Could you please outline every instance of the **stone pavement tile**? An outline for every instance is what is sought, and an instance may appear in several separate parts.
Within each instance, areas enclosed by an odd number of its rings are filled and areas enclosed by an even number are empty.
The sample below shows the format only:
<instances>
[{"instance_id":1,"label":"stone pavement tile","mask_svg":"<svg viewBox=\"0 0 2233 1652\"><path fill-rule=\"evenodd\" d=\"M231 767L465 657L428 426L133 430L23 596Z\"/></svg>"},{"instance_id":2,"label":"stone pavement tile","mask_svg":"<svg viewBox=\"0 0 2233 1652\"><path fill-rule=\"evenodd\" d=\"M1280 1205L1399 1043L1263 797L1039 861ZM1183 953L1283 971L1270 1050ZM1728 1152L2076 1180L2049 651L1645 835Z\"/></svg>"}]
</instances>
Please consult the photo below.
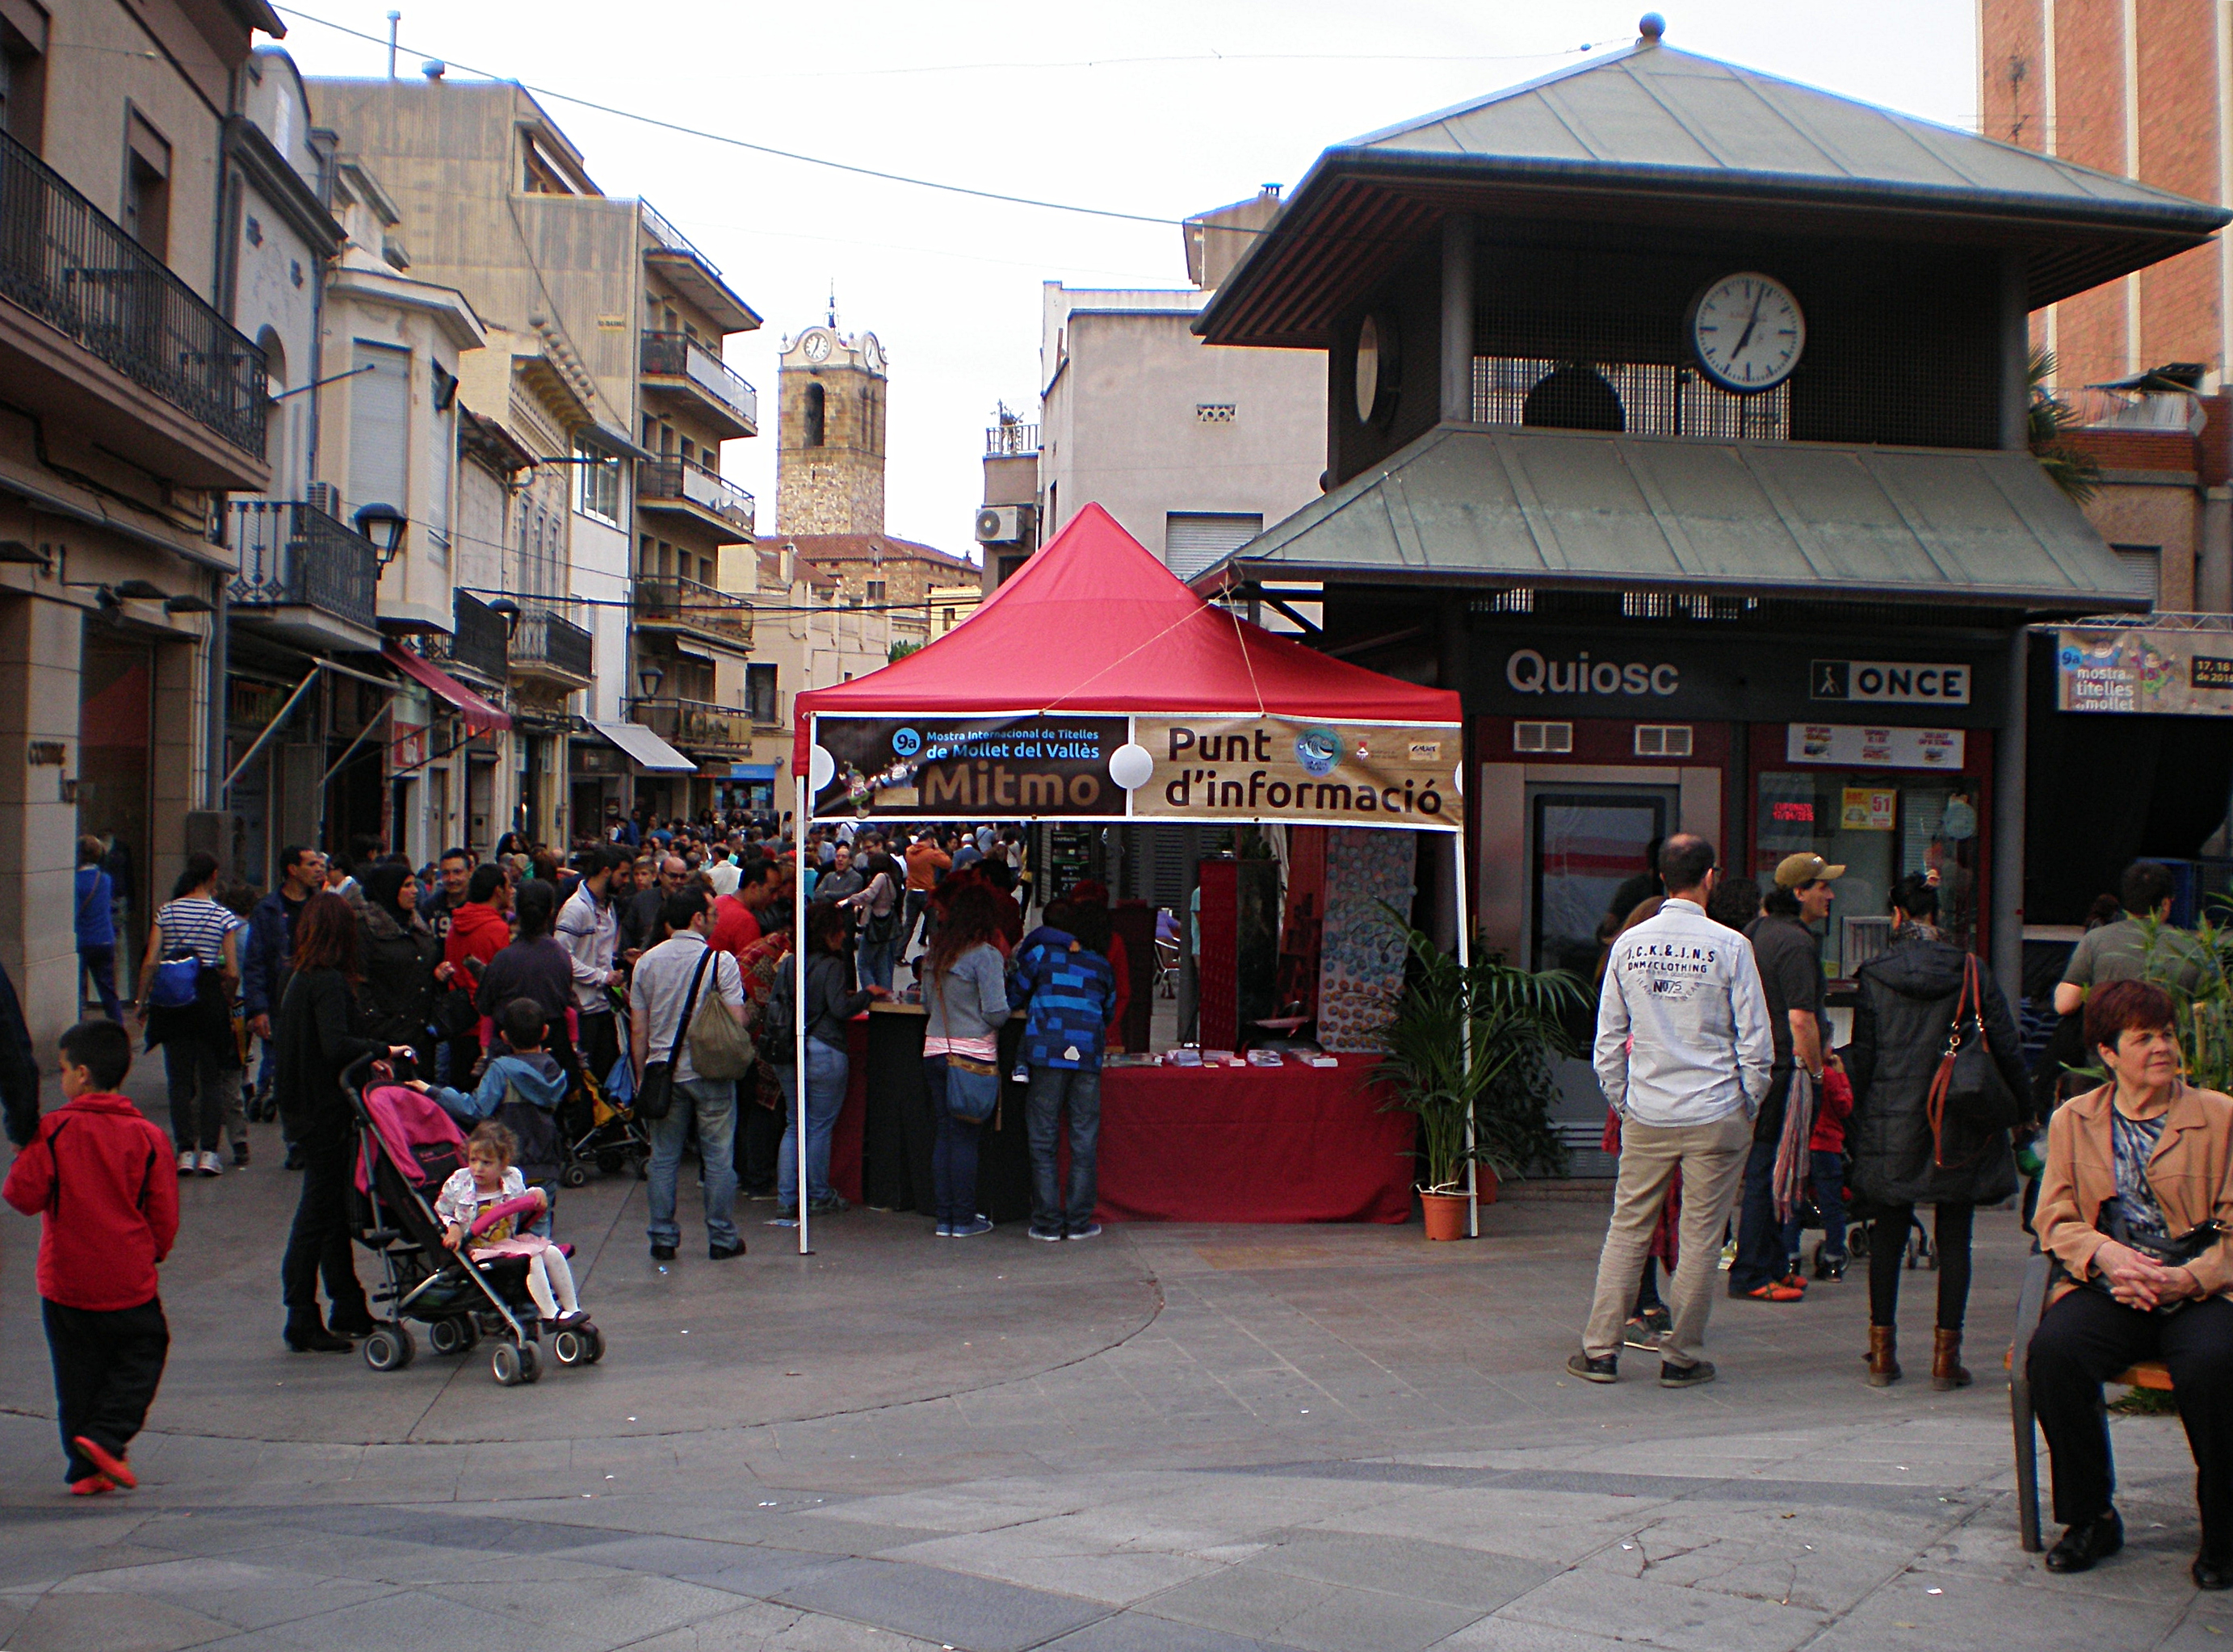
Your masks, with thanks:
<instances>
[{"instance_id":1,"label":"stone pavement tile","mask_svg":"<svg viewBox=\"0 0 2233 1652\"><path fill-rule=\"evenodd\" d=\"M2233 1629L2211 1622L2206 1617L2191 1616L2178 1624L2166 1637L2156 1644L2151 1652L2223 1652L2226 1648L2233 1645Z\"/></svg>"},{"instance_id":2,"label":"stone pavement tile","mask_svg":"<svg viewBox=\"0 0 2233 1652\"><path fill-rule=\"evenodd\" d=\"M731 1594L758 1597L771 1596L843 1562L845 1557L816 1554L741 1543L718 1543L661 1536L614 1539L569 1551L569 1558L627 1571L651 1573Z\"/></svg>"},{"instance_id":3,"label":"stone pavement tile","mask_svg":"<svg viewBox=\"0 0 2233 1652\"><path fill-rule=\"evenodd\" d=\"M394 1592L394 1585L329 1577L222 1559L199 1558L81 1572L54 1587L52 1596L129 1596L160 1601L241 1629L255 1629L285 1621L360 1606Z\"/></svg>"},{"instance_id":4,"label":"stone pavement tile","mask_svg":"<svg viewBox=\"0 0 2233 1652\"><path fill-rule=\"evenodd\" d=\"M1821 1614L1598 1571L1566 1572L1502 1609L1499 1616L1521 1623L1644 1642L1683 1652L1788 1652L1816 1634L1826 1621Z\"/></svg>"},{"instance_id":5,"label":"stone pavement tile","mask_svg":"<svg viewBox=\"0 0 2233 1652\"><path fill-rule=\"evenodd\" d=\"M1809 1652L2004 1652L2011 1646L2088 1649L2088 1652L2144 1652L2158 1645L2194 1597L2191 1585L2176 1592L2167 1590L2152 1603L2110 1598L2046 1587L2046 1574L2029 1586L1992 1584L1946 1573L1916 1571L1897 1578L1827 1629Z\"/></svg>"},{"instance_id":6,"label":"stone pavement tile","mask_svg":"<svg viewBox=\"0 0 2233 1652\"><path fill-rule=\"evenodd\" d=\"M2019 1548L2013 1499L1999 1499L1919 1552L1917 1567L1974 1581L2150 1604L2192 1591L2188 1570L2197 1540L2191 1509L2170 1510L2119 1497L2126 1527L2126 1545L2121 1554L2082 1574L2058 1577L2045 1572L2040 1556L2026 1554ZM2050 1544L2060 1532L2050 1524L2045 1535Z\"/></svg>"},{"instance_id":7,"label":"stone pavement tile","mask_svg":"<svg viewBox=\"0 0 2233 1652\"><path fill-rule=\"evenodd\" d=\"M1427 1541L1536 1560L1571 1564L1610 1545L1667 1505L1663 1499L1592 1493L1542 1492L1521 1486L1431 1493L1318 1521L1317 1528Z\"/></svg>"},{"instance_id":8,"label":"stone pavement tile","mask_svg":"<svg viewBox=\"0 0 2233 1652\"><path fill-rule=\"evenodd\" d=\"M1907 1567L1939 1529L1929 1522L1878 1514L1866 1522L1801 1521L1794 1512L1676 1506L1654 1514L1618 1544L1609 1544L1583 1564L1585 1571L1604 1571L1835 1616L1845 1611Z\"/></svg>"},{"instance_id":9,"label":"stone pavement tile","mask_svg":"<svg viewBox=\"0 0 2233 1652\"><path fill-rule=\"evenodd\" d=\"M55 1510L24 1517L13 1513L0 1521L0 1590L42 1586L73 1574L113 1546L123 1544L139 1535L144 1517L121 1512L102 1517L59 1498Z\"/></svg>"},{"instance_id":10,"label":"stone pavement tile","mask_svg":"<svg viewBox=\"0 0 2233 1652\"><path fill-rule=\"evenodd\" d=\"M1245 1564L1169 1591L1143 1610L1155 1616L1312 1652L1353 1652L1363 1647L1379 1652L1412 1652L1431 1646L1481 1615L1472 1609L1409 1598L1403 1595L1307 1578Z\"/></svg>"},{"instance_id":11,"label":"stone pavement tile","mask_svg":"<svg viewBox=\"0 0 2233 1652\"><path fill-rule=\"evenodd\" d=\"M1464 1629L1436 1644L1432 1652L1616 1652L1624 1642L1615 1639L1575 1630L1552 1629L1494 1615Z\"/></svg>"},{"instance_id":12,"label":"stone pavement tile","mask_svg":"<svg viewBox=\"0 0 2233 1652\"><path fill-rule=\"evenodd\" d=\"M1020 1652L1104 1616L1103 1609L1084 1601L1002 1582L887 1560L861 1559L842 1564L779 1592L780 1603L842 1616L980 1652Z\"/></svg>"},{"instance_id":13,"label":"stone pavement tile","mask_svg":"<svg viewBox=\"0 0 2233 1652\"><path fill-rule=\"evenodd\" d=\"M525 1642L518 1622L419 1591L405 1591L360 1608L286 1622L242 1634L223 1642L223 1652L456 1652L459 1648L518 1647ZM609 1652L617 1642L546 1628L531 1637L535 1652Z\"/></svg>"},{"instance_id":14,"label":"stone pavement tile","mask_svg":"<svg viewBox=\"0 0 2233 1652\"><path fill-rule=\"evenodd\" d=\"M758 1603L631 1644L628 1652L939 1652L941 1644L842 1619Z\"/></svg>"},{"instance_id":15,"label":"stone pavement tile","mask_svg":"<svg viewBox=\"0 0 2233 1652\"><path fill-rule=\"evenodd\" d=\"M964 1533L882 1551L882 1558L921 1564L1076 1597L1112 1606L1128 1605L1220 1569L1217 1562L1156 1549L1113 1548L1106 1542L1057 1529L1071 1525L1067 1521L1047 1521L985 1532Z\"/></svg>"},{"instance_id":16,"label":"stone pavement tile","mask_svg":"<svg viewBox=\"0 0 2233 1652\"><path fill-rule=\"evenodd\" d=\"M1134 1612L1124 1612L1108 1617L1049 1643L1044 1652L1292 1652L1290 1646Z\"/></svg>"},{"instance_id":17,"label":"stone pavement tile","mask_svg":"<svg viewBox=\"0 0 2233 1652\"><path fill-rule=\"evenodd\" d=\"M235 1633L236 1626L161 1600L141 1597L49 1593L37 1600L9 1634L9 1652L110 1652L128 1648L133 1652L173 1652L205 1644Z\"/></svg>"},{"instance_id":18,"label":"stone pavement tile","mask_svg":"<svg viewBox=\"0 0 2233 1652\"><path fill-rule=\"evenodd\" d=\"M554 1629L602 1643L618 1643L732 1610L734 1597L725 1592L667 1578L626 1572L609 1572L600 1576L557 1581L524 1579L434 1585L425 1592L543 1630Z\"/></svg>"},{"instance_id":19,"label":"stone pavement tile","mask_svg":"<svg viewBox=\"0 0 2233 1652\"><path fill-rule=\"evenodd\" d=\"M1476 1616L1490 1612L1540 1584L1557 1571L1555 1567L1421 1539L1403 1539L1317 1530L1297 1530L1279 1534L1247 1565L1299 1578L1398 1593L1419 1601L1468 1609Z\"/></svg>"}]
</instances>

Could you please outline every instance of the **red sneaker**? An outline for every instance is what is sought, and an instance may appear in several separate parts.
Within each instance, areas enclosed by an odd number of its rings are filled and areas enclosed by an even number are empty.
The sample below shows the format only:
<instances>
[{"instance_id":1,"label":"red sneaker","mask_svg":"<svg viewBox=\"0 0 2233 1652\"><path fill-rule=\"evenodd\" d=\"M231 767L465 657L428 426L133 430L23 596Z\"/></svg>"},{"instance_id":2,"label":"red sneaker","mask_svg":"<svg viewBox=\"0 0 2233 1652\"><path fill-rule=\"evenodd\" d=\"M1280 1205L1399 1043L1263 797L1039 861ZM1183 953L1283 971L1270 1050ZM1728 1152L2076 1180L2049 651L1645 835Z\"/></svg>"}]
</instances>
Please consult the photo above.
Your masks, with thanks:
<instances>
[{"instance_id":1,"label":"red sneaker","mask_svg":"<svg viewBox=\"0 0 2233 1652\"><path fill-rule=\"evenodd\" d=\"M112 1454L88 1438L81 1436L74 1438L73 1443L82 1454L94 1464L102 1475L120 1489L136 1489L138 1486L136 1476L122 1456Z\"/></svg>"},{"instance_id":2,"label":"red sneaker","mask_svg":"<svg viewBox=\"0 0 2233 1652\"><path fill-rule=\"evenodd\" d=\"M107 1493L114 1489L114 1484L102 1474L94 1474L70 1484L68 1490L73 1496L85 1497Z\"/></svg>"},{"instance_id":3,"label":"red sneaker","mask_svg":"<svg viewBox=\"0 0 2233 1652\"><path fill-rule=\"evenodd\" d=\"M1750 1299L1772 1303L1789 1303L1802 1300L1805 1293L1802 1290L1794 1289L1780 1282L1770 1282L1742 1294Z\"/></svg>"}]
</instances>

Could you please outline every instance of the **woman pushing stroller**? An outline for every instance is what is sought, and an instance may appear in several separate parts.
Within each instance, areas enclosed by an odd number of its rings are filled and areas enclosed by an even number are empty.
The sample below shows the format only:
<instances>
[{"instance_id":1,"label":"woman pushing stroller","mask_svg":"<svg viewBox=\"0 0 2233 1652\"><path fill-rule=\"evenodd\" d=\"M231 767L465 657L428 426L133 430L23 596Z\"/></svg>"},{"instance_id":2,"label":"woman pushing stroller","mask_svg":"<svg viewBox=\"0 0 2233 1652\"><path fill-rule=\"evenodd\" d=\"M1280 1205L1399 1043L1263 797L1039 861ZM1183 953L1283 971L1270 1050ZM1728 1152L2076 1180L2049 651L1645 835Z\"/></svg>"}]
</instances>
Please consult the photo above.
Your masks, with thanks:
<instances>
[{"instance_id":1,"label":"woman pushing stroller","mask_svg":"<svg viewBox=\"0 0 2233 1652\"><path fill-rule=\"evenodd\" d=\"M526 1288L542 1319L553 1330L573 1327L585 1322L565 1253L551 1241L525 1232L518 1219L524 1210L497 1211L498 1206L531 1203L533 1215L548 1210L548 1196L539 1189L530 1189L514 1162L519 1148L512 1130L492 1120L478 1123L467 1138L465 1167L451 1174L434 1200L434 1213L444 1223L444 1245L475 1261L509 1255L527 1258ZM482 1219L494 1213L492 1223Z\"/></svg>"}]
</instances>

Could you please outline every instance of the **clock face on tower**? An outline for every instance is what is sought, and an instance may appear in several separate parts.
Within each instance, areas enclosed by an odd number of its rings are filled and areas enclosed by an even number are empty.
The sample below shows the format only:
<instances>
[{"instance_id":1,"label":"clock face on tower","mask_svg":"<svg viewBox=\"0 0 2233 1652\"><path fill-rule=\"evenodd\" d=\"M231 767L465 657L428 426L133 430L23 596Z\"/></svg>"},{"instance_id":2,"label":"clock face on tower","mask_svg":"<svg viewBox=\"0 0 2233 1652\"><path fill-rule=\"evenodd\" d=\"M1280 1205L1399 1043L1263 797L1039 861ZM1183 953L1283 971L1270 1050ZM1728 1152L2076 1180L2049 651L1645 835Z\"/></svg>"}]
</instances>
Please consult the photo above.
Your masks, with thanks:
<instances>
[{"instance_id":1,"label":"clock face on tower","mask_svg":"<svg viewBox=\"0 0 2233 1652\"><path fill-rule=\"evenodd\" d=\"M872 333L864 337L862 346L863 359L869 370L873 373L881 373L885 368L886 360L880 342Z\"/></svg>"},{"instance_id":2,"label":"clock face on tower","mask_svg":"<svg viewBox=\"0 0 2233 1652\"><path fill-rule=\"evenodd\" d=\"M1707 286L1691 306L1689 328L1692 350L1705 375L1722 387L1741 395L1762 392L1784 382L1795 368L1804 347L1806 332L1802 312L1787 286L1757 271L1743 271L1723 276Z\"/></svg>"},{"instance_id":3,"label":"clock face on tower","mask_svg":"<svg viewBox=\"0 0 2233 1652\"><path fill-rule=\"evenodd\" d=\"M817 328L808 334L802 345L802 352L810 362L818 365L828 360L831 348L831 341L830 334Z\"/></svg>"}]
</instances>

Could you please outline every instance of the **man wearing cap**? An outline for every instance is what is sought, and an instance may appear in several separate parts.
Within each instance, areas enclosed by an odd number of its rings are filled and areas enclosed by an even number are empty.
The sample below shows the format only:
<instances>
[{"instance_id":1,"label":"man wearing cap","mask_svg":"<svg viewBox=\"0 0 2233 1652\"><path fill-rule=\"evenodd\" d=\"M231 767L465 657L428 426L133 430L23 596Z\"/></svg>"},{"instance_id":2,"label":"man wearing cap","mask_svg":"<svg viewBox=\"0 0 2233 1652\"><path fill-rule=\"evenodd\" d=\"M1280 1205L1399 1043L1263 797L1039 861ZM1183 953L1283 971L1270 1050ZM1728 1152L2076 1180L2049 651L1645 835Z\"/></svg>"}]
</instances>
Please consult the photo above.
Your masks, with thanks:
<instances>
[{"instance_id":1,"label":"man wearing cap","mask_svg":"<svg viewBox=\"0 0 2233 1652\"><path fill-rule=\"evenodd\" d=\"M1824 984L1819 938L1811 926L1826 921L1834 897L1832 883L1847 869L1811 852L1787 855L1779 863L1761 916L1747 927L1768 1000L1774 1043L1774 1079L1755 1120L1753 1143L1745 1172L1735 1257L1728 1273L1729 1295L1778 1304L1802 1299L1806 1286L1784 1254L1783 1226L1774 1211L1773 1181L1787 1099L1796 1065L1802 1065L1819 1086L1826 1059Z\"/></svg>"}]
</instances>

